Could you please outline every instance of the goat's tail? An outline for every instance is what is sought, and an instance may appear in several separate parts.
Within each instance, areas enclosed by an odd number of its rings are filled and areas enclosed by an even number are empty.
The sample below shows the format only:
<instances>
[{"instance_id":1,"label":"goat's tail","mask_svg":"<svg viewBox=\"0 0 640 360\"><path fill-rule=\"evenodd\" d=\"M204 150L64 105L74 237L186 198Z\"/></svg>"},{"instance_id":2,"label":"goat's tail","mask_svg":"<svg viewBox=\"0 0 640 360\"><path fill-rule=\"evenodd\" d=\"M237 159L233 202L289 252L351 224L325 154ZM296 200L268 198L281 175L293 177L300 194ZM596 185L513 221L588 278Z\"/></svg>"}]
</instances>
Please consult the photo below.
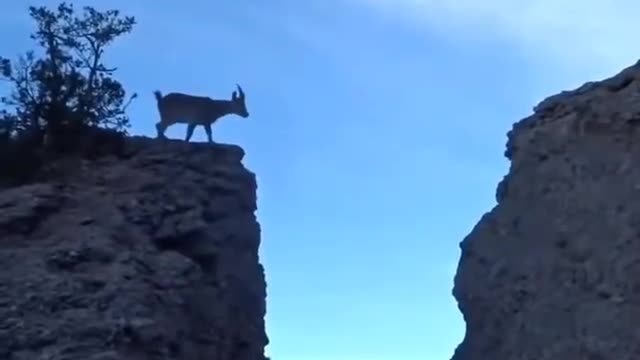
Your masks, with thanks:
<instances>
[{"instance_id":1,"label":"goat's tail","mask_svg":"<svg viewBox=\"0 0 640 360\"><path fill-rule=\"evenodd\" d=\"M160 102L162 98L163 97L161 92L158 90L154 91L153 94L154 94L157 101Z\"/></svg>"}]
</instances>

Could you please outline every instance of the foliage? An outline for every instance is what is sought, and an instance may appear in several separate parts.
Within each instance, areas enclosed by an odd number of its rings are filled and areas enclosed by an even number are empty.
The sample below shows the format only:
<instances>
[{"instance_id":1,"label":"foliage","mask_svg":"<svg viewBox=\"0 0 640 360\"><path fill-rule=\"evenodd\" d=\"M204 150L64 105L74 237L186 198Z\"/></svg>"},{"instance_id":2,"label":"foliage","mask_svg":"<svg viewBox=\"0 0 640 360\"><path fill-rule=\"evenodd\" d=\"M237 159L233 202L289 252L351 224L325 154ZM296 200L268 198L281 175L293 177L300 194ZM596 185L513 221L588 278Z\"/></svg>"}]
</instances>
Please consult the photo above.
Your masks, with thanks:
<instances>
[{"instance_id":1,"label":"foliage","mask_svg":"<svg viewBox=\"0 0 640 360\"><path fill-rule=\"evenodd\" d=\"M36 29L30 36L41 52L29 51L14 61L0 57L0 79L7 81L12 87L10 94L0 99L4 108L0 114L0 151L7 148L12 141L30 144L24 148L34 152L45 150L75 150L87 134L88 129L100 127L124 135L130 124L125 112L127 107L137 95L133 94L125 103L126 93L121 83L112 77L117 68L109 68L103 62L105 50L117 38L131 31L135 23L134 17L122 16L118 10L99 11L91 7L84 7L78 16L73 5L63 2L53 10L43 6L29 6L29 14L36 24ZM0 164L0 168L8 166L5 162Z\"/></svg>"}]
</instances>

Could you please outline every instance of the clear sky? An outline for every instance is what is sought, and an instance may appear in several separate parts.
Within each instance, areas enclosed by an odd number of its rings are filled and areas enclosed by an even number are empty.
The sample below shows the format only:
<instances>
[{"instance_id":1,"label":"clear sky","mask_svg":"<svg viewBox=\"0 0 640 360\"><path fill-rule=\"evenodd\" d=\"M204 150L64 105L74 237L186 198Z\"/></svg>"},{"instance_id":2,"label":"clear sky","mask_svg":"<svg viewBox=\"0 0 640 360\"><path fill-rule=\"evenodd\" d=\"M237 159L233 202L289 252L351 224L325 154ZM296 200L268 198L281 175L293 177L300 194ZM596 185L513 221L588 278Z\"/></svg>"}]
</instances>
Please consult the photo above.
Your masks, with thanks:
<instances>
[{"instance_id":1,"label":"clear sky","mask_svg":"<svg viewBox=\"0 0 640 360\"><path fill-rule=\"evenodd\" d=\"M464 333L464 325L450 292L459 254L458 244L494 201L495 186L509 167L503 156L506 134L513 122L527 115L542 97L611 75L638 59L638 1L554 0L377 0L163 1L115 0L75 3L121 9L139 20L133 33L121 39L109 52L109 63L120 67L118 77L129 90L141 95L131 107L134 134L154 135L153 126L158 117L152 90L178 91L215 97L229 97L236 81L244 87L251 118L228 117L213 128L216 141L238 144L247 151L246 165L259 176L259 219L263 228L262 260L267 270L269 353L273 360L448 360ZM28 33L31 29L24 0L4 3L0 18L0 55L12 56L29 48ZM167 135L182 139L186 128L176 125ZM204 141L204 131L197 128L194 140ZM54 5L58 2L41 0L37 3Z\"/></svg>"}]
</instances>

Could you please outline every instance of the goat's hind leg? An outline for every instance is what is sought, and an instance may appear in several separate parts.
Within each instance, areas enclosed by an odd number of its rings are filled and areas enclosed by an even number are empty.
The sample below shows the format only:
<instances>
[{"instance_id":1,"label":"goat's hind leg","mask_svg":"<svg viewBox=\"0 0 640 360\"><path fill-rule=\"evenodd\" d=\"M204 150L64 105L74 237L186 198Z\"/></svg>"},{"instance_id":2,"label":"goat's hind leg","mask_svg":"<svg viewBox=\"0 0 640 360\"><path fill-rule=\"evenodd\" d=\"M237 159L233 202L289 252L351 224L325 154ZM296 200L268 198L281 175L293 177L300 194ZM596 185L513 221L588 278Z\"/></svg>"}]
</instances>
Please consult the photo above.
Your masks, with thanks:
<instances>
[{"instance_id":1,"label":"goat's hind leg","mask_svg":"<svg viewBox=\"0 0 640 360\"><path fill-rule=\"evenodd\" d=\"M188 124L187 131L185 139L186 142L189 142L192 136L196 126L196 124Z\"/></svg>"},{"instance_id":2,"label":"goat's hind leg","mask_svg":"<svg viewBox=\"0 0 640 360\"><path fill-rule=\"evenodd\" d=\"M161 122L157 122L155 126L157 131L157 138L164 139L166 139L166 137L164 133L166 129L166 128Z\"/></svg>"}]
</instances>

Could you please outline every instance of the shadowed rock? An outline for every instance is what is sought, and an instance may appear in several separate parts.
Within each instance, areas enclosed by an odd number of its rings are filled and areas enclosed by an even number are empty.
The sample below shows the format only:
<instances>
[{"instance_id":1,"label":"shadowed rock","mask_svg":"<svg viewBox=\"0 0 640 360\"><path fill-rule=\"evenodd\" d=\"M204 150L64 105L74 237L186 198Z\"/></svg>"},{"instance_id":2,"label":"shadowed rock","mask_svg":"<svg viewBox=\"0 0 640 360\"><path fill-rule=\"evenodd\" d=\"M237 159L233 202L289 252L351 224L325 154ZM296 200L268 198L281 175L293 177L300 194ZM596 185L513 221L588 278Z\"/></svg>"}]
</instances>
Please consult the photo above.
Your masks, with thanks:
<instances>
[{"instance_id":1,"label":"shadowed rock","mask_svg":"<svg viewBox=\"0 0 640 360\"><path fill-rule=\"evenodd\" d=\"M454 360L490 359L495 360L637 359L640 352L640 333L636 330L640 319L640 133L640 64L636 64L607 80L588 83L576 90L564 92L546 99L536 106L534 114L516 123L509 133L506 155L511 161L509 173L498 186L497 197L498 205L484 216L461 244L461 256L453 290L467 325L466 336L453 356Z\"/></svg>"},{"instance_id":2,"label":"shadowed rock","mask_svg":"<svg viewBox=\"0 0 640 360\"><path fill-rule=\"evenodd\" d=\"M189 143L133 137L127 139L124 158L105 158L89 161L68 157L48 165L48 176L55 180L0 190L0 262L3 267L0 277L0 358L14 360L51 359L87 360L148 359L210 359L235 360L264 359L263 351L268 341L264 326L266 288L263 269L259 262L260 229L254 214L256 207L256 178L241 163L244 153L240 146Z\"/></svg>"}]
</instances>

